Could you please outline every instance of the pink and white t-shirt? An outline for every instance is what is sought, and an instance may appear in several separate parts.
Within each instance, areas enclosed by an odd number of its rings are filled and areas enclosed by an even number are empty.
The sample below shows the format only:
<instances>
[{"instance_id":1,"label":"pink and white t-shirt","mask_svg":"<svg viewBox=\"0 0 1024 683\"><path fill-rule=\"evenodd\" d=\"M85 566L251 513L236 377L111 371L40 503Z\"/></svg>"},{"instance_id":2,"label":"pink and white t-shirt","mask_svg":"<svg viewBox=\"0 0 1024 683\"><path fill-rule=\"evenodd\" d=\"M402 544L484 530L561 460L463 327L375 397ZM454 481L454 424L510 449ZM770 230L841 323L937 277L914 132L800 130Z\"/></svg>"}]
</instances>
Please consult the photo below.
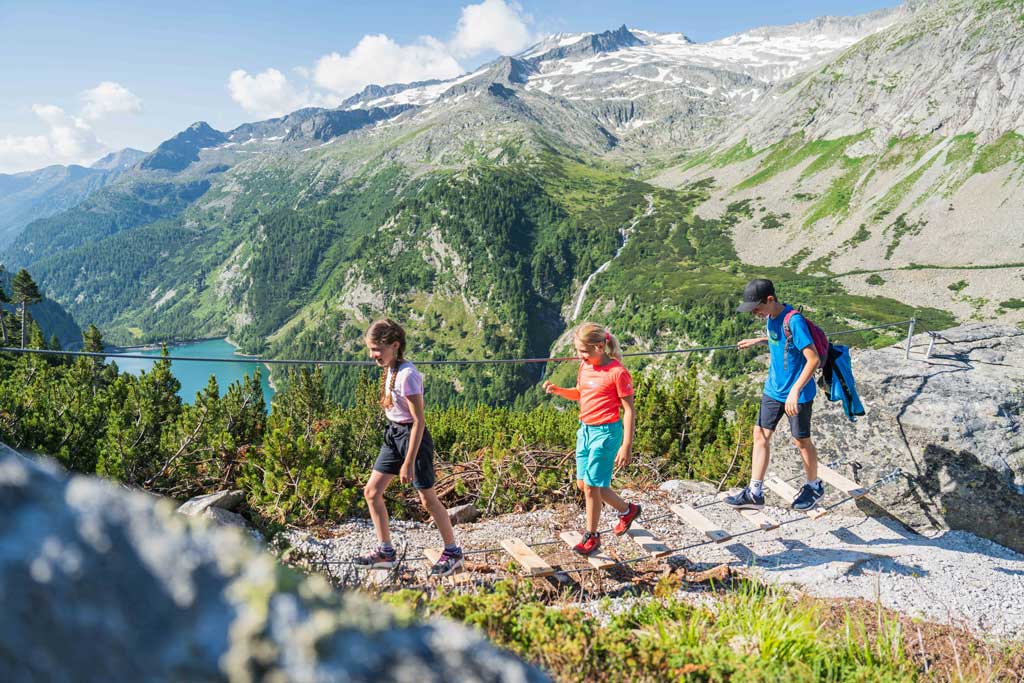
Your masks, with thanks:
<instances>
[{"instance_id":1,"label":"pink and white t-shirt","mask_svg":"<svg viewBox=\"0 0 1024 683\"><path fill-rule=\"evenodd\" d=\"M389 367L385 381L385 386L392 386L392 394L393 406L385 410L385 414L388 420L399 423L408 423L414 419L406 396L423 395L423 381L422 376L410 361L403 361L398 368L393 387L391 383L391 374L393 370Z\"/></svg>"}]
</instances>

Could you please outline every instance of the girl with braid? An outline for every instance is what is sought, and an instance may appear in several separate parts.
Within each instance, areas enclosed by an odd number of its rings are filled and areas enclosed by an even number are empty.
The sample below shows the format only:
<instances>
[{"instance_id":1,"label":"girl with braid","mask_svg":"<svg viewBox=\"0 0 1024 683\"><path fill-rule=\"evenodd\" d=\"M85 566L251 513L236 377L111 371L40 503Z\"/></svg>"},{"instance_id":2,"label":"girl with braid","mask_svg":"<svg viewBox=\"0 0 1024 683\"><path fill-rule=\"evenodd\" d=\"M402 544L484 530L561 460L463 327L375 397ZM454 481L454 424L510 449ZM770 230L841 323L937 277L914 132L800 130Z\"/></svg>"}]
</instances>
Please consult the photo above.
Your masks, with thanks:
<instances>
[{"instance_id":1,"label":"girl with braid","mask_svg":"<svg viewBox=\"0 0 1024 683\"><path fill-rule=\"evenodd\" d=\"M380 545L373 553L355 560L357 565L388 570L396 564L396 553L391 543L384 492L397 475L402 483L413 483L422 504L435 522L444 543L444 551L430 572L436 576L447 576L463 565L463 553L455 541L454 531L447 511L434 490L435 474L433 462L434 447L424 421L423 378L411 362L405 359L406 335L402 327L392 320L384 319L372 323L366 333L365 342L373 361L383 369L381 403L387 419L382 448L363 491Z\"/></svg>"},{"instance_id":2,"label":"girl with braid","mask_svg":"<svg viewBox=\"0 0 1024 683\"><path fill-rule=\"evenodd\" d=\"M618 521L613 533L623 535L641 513L641 506L623 500L611 487L613 468L630 464L635 421L632 378L621 362L622 354L617 340L606 328L587 322L577 327L573 335L575 350L581 361L575 388L563 388L544 381L545 392L579 402L580 422L576 444L576 470L577 486L584 492L586 503L586 533L574 549L578 554L589 555L597 551L600 546L598 527L603 502L618 510Z\"/></svg>"}]
</instances>

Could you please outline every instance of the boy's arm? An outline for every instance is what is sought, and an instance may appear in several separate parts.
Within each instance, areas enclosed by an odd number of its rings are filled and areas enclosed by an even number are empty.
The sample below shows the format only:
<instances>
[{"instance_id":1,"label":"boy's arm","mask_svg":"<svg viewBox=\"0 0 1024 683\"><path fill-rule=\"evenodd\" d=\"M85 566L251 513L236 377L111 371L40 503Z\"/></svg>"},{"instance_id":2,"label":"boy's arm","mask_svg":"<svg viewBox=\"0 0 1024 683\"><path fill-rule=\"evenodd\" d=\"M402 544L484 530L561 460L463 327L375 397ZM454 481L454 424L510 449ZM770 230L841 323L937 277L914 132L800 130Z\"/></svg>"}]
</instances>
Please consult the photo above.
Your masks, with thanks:
<instances>
[{"instance_id":1,"label":"boy's arm","mask_svg":"<svg viewBox=\"0 0 1024 683\"><path fill-rule=\"evenodd\" d=\"M785 406L785 411L787 415L794 416L799 412L799 397L803 388L812 377L820 362L820 358L813 344L801 349L806 361L802 371L790 391Z\"/></svg>"},{"instance_id":2,"label":"boy's arm","mask_svg":"<svg viewBox=\"0 0 1024 683\"><path fill-rule=\"evenodd\" d=\"M750 338L741 340L737 344L737 348L741 350L749 348L756 345L762 344L768 342L768 337L762 336L763 337Z\"/></svg>"}]
</instances>

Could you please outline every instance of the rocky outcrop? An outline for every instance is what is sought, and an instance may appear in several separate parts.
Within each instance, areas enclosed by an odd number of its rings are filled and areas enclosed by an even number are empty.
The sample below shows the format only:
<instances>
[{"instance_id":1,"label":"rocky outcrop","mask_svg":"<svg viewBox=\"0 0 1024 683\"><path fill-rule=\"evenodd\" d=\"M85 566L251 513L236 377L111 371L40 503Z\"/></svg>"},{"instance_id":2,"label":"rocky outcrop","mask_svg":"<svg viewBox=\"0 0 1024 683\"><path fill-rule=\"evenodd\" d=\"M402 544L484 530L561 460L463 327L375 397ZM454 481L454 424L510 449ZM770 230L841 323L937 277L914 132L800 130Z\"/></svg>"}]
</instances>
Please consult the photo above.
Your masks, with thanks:
<instances>
[{"instance_id":1,"label":"rocky outcrop","mask_svg":"<svg viewBox=\"0 0 1024 683\"><path fill-rule=\"evenodd\" d=\"M1019 551L1024 551L1024 429L1021 418L1024 408L1024 330L1004 326L973 324L941 332L929 358L925 357L930 337L915 335L910 360L901 346L853 353L854 374L867 414L850 424L837 404L826 404L821 397L816 399L813 431L823 462L850 460L858 465L836 468L866 486L898 467L906 474L897 484L878 489L861 506L867 513L885 512L915 530L962 529ZM776 436L773 469L787 476L800 473L799 456L787 446L788 430L783 425Z\"/></svg>"},{"instance_id":2,"label":"rocky outcrop","mask_svg":"<svg viewBox=\"0 0 1024 683\"><path fill-rule=\"evenodd\" d=\"M150 154L140 162L139 167L145 170L163 170L175 172L181 171L199 158L200 150L219 145L227 141L228 137L225 133L215 130L205 122L201 121L193 124L188 128L160 145Z\"/></svg>"},{"instance_id":3,"label":"rocky outcrop","mask_svg":"<svg viewBox=\"0 0 1024 683\"><path fill-rule=\"evenodd\" d=\"M544 681L542 673L493 647L479 634L452 622L404 623L383 606L357 594L337 595L321 577L304 578L283 567L234 529L211 527L174 513L172 504L142 493L128 492L98 478L69 477L48 461L33 462L0 445L0 596L5 618L0 622L0 680L11 683L34 681L286 681Z\"/></svg>"}]
</instances>

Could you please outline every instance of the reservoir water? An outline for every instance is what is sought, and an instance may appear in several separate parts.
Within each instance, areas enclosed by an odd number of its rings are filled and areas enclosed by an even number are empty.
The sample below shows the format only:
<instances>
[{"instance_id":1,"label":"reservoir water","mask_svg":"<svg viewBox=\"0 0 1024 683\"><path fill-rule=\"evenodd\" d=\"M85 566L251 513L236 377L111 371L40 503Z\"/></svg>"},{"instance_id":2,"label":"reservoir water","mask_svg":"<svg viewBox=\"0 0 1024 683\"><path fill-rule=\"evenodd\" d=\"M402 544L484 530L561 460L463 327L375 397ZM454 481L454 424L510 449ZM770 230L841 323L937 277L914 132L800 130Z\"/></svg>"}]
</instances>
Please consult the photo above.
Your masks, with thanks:
<instances>
[{"instance_id":1,"label":"reservoir water","mask_svg":"<svg viewBox=\"0 0 1024 683\"><path fill-rule=\"evenodd\" d=\"M269 412L271 398L274 392L268 381L269 372L266 367L258 363L224 363L205 361L171 361L171 371L181 384L178 394L188 404L194 404L196 393L205 388L211 374L216 376L221 396L225 394L230 384L240 382L245 375L251 376L257 368L260 370L262 387L266 406ZM223 339L213 339L168 346L168 354L174 357L207 358L238 358L232 345ZM137 374L143 370L150 371L155 361L139 359L107 358L108 362L115 361L120 370ZM161 352L158 348L150 350L126 350L125 353L150 356L158 359Z\"/></svg>"}]
</instances>

